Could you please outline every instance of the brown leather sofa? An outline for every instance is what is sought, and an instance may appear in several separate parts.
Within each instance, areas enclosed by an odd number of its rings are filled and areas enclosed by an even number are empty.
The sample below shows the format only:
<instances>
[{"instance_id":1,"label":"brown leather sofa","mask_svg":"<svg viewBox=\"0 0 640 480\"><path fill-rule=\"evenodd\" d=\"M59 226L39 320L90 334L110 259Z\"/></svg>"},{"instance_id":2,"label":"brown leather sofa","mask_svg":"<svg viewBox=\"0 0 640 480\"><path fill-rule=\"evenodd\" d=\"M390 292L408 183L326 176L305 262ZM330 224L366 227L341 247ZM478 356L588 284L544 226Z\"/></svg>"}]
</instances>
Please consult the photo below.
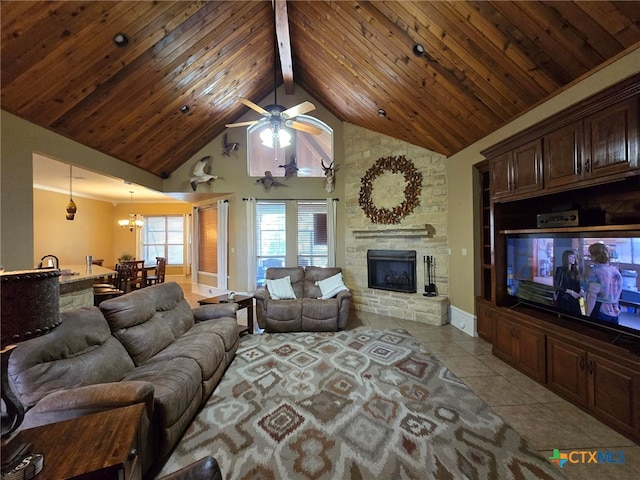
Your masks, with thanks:
<instances>
[{"instance_id":1,"label":"brown leather sofa","mask_svg":"<svg viewBox=\"0 0 640 480\"><path fill-rule=\"evenodd\" d=\"M48 334L20 343L12 352L9 362L9 382L27 411L21 429L28 428L96 412L142 402L147 405L141 428L141 444L140 453L143 471L147 471L154 463L166 457L200 408L207 400L233 358L238 346L239 338L235 304L208 305L191 309L177 283L170 282L145 288L103 302L97 307L78 308L61 314L62 323Z\"/></svg>"},{"instance_id":2,"label":"brown leather sofa","mask_svg":"<svg viewBox=\"0 0 640 480\"><path fill-rule=\"evenodd\" d=\"M263 288L258 289L254 295L256 300L256 318L260 327L268 332L318 331L337 331L345 328L347 323L352 295L348 290L341 291L331 298L320 298L323 292L316 282L328 279L342 273L342 269L338 267L322 267L309 266L305 267L271 267L266 270L266 280L282 279L288 276L295 295L295 299L274 299L267 285Z\"/></svg>"}]
</instances>

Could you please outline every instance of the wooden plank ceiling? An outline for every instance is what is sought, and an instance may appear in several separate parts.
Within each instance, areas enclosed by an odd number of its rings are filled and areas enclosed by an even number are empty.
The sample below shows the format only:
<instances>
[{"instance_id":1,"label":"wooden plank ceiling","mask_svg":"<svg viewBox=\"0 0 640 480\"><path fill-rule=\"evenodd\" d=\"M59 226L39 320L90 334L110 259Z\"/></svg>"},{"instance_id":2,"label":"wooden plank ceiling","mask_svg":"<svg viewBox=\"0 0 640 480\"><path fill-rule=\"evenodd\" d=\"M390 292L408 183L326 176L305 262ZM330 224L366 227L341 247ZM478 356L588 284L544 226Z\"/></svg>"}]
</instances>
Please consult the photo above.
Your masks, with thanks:
<instances>
[{"instance_id":1,"label":"wooden plank ceiling","mask_svg":"<svg viewBox=\"0 0 640 480\"><path fill-rule=\"evenodd\" d=\"M541 2L533 1L383 1L289 1L287 5L294 83L341 120L447 155L454 154L611 58L640 42L640 2L618 1ZM157 175L166 178L194 154L250 110L236 99L239 95L257 103L274 89L274 15L271 1L135 1L34 2L1 1L1 105L4 110ZM127 47L116 47L113 38L123 32L130 38ZM423 56L412 54L416 42L424 46ZM284 97L279 102L288 108L294 105ZM387 117L377 114L382 107Z\"/></svg>"}]
</instances>

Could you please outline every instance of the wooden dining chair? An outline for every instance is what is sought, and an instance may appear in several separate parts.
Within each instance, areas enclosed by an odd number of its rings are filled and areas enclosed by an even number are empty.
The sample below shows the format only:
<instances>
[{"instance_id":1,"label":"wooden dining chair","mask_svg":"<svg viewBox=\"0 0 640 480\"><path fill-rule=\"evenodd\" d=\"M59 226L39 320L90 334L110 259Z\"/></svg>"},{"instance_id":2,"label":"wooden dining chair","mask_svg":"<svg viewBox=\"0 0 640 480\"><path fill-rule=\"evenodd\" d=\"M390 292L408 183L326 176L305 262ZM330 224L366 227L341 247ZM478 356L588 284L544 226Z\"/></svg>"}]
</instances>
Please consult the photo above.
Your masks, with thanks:
<instances>
[{"instance_id":1,"label":"wooden dining chair","mask_svg":"<svg viewBox=\"0 0 640 480\"><path fill-rule=\"evenodd\" d=\"M144 260L130 260L128 261L123 261L116 265L116 272L119 268L127 272L127 283L125 292L128 292L142 288L146 286L144 279Z\"/></svg>"},{"instance_id":2,"label":"wooden dining chair","mask_svg":"<svg viewBox=\"0 0 640 480\"><path fill-rule=\"evenodd\" d=\"M156 268L154 274L147 275L146 282L147 286L165 282L166 258L164 257L156 257Z\"/></svg>"}]
</instances>

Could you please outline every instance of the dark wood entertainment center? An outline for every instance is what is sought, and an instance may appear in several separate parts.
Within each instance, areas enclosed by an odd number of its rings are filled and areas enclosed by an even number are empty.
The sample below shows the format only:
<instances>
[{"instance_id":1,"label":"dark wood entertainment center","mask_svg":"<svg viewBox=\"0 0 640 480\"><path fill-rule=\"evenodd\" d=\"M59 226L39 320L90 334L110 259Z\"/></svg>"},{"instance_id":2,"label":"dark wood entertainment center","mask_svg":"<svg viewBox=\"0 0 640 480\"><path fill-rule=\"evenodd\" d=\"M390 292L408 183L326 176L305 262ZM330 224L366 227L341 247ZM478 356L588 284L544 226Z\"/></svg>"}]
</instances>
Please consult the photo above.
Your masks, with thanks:
<instances>
[{"instance_id":1,"label":"dark wood entertainment center","mask_svg":"<svg viewBox=\"0 0 640 480\"><path fill-rule=\"evenodd\" d=\"M507 292L506 269L506 234L545 230L537 228L537 214L567 210L580 210L580 227L544 227L550 232L621 231L640 236L640 130L640 73L482 152L487 160L477 166L480 197L480 244L479 266L480 294L475 298L478 336L492 343L493 354L628 437L640 443L640 339L573 320L524 304L518 304Z\"/></svg>"}]
</instances>

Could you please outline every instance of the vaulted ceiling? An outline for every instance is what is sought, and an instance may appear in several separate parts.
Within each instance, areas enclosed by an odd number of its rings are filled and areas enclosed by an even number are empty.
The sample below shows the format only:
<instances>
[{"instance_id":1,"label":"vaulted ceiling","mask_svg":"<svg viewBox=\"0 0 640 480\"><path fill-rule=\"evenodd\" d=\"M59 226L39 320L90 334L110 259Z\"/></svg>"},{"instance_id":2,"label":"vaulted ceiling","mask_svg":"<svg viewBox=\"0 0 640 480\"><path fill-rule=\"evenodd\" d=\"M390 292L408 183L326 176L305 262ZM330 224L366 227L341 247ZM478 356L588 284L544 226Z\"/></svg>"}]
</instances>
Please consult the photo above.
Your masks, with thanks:
<instances>
[{"instance_id":1,"label":"vaulted ceiling","mask_svg":"<svg viewBox=\"0 0 640 480\"><path fill-rule=\"evenodd\" d=\"M281 53L274 53L274 31L288 24L291 60L283 62L285 76L278 67L277 83L290 87L293 82L339 119L447 155L454 154L627 49L640 46L640 3L631 1L429 1L275 1L281 15L276 21L272 1L83 1L5 1L0 2L1 32L1 109L162 177L167 177L225 129L250 111L237 97L258 102L274 91L274 65L279 65ZM115 46L114 37L121 32L129 38L126 47ZM415 43L425 47L422 55L412 53ZM277 102L290 108L286 96Z\"/></svg>"}]
</instances>

